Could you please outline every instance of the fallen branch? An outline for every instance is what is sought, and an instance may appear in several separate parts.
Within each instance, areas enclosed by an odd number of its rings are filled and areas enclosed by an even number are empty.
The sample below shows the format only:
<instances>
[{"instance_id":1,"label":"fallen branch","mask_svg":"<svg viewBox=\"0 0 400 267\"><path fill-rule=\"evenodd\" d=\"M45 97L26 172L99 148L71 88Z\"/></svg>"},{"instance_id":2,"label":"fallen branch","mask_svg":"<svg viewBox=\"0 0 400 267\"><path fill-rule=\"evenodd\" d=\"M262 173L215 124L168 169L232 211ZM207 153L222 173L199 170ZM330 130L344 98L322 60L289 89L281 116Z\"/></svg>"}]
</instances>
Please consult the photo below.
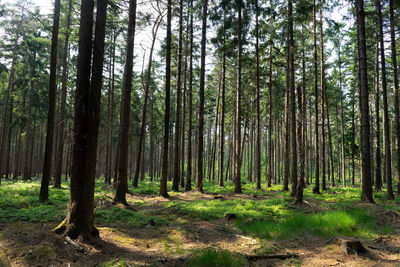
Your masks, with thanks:
<instances>
[{"instance_id":1,"label":"fallen branch","mask_svg":"<svg viewBox=\"0 0 400 267\"><path fill-rule=\"evenodd\" d=\"M266 254L264 255L242 255L245 257L249 260L267 259L282 259L282 260L290 258L296 258L300 257L296 254Z\"/></svg>"},{"instance_id":2,"label":"fallen branch","mask_svg":"<svg viewBox=\"0 0 400 267\"><path fill-rule=\"evenodd\" d=\"M8 260L11 266L11 267L15 267L14 266L10 258L10 256L8 256Z\"/></svg>"},{"instance_id":3,"label":"fallen branch","mask_svg":"<svg viewBox=\"0 0 400 267\"><path fill-rule=\"evenodd\" d=\"M68 236L66 238L65 236L65 241L75 247L78 252L82 253L84 252L84 248L79 245L79 244L74 241Z\"/></svg>"}]
</instances>

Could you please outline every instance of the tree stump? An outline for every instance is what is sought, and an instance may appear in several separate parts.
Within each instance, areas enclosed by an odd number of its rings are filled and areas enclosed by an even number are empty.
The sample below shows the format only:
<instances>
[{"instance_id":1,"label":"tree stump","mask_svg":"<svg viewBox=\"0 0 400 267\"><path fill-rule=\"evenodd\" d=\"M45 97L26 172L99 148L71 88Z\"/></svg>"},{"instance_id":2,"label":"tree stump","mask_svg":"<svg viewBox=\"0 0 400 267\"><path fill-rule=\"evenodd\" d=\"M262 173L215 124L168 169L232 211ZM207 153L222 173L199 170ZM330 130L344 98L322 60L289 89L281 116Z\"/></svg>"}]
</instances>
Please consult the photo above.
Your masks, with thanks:
<instances>
[{"instance_id":1,"label":"tree stump","mask_svg":"<svg viewBox=\"0 0 400 267\"><path fill-rule=\"evenodd\" d=\"M342 237L340 238L336 238L332 241L338 245L340 245L344 252L348 255L354 254L356 255L364 253L367 253L368 251L362 244L359 240L351 238L346 238Z\"/></svg>"}]
</instances>

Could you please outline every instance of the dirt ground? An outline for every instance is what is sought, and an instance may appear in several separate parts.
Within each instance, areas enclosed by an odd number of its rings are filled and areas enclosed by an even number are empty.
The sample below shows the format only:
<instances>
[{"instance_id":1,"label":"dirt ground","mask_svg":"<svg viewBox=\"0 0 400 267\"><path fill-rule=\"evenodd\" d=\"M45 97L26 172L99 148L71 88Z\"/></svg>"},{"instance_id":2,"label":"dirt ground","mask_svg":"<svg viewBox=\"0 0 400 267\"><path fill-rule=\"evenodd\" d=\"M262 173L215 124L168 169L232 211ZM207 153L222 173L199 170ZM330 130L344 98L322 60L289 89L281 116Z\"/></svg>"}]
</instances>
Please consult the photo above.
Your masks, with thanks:
<instances>
[{"instance_id":1,"label":"dirt ground","mask_svg":"<svg viewBox=\"0 0 400 267\"><path fill-rule=\"evenodd\" d=\"M55 224L43 224L24 222L4 223L0 225L0 266L101 266L106 262L114 261L114 265L120 260L124 260L127 266L187 266L190 253L195 250L200 250L212 246L244 255L265 254L295 254L299 257L284 260L276 259L252 259L248 261L248 266L383 266L400 266L400 237L396 235L381 236L371 241L361 240L368 251L364 254L354 255L346 255L341 246L315 236L299 236L296 240L286 241L262 241L242 234L239 229L235 228L232 222L225 219L221 219L212 222L197 220L182 225L166 225L146 226L134 228L111 225L98 225L101 239L93 243L87 243L77 240L78 244L84 248L84 252L78 252L76 248L65 241L62 237L51 232ZM168 208L159 204L166 199L160 197L148 196L129 196L128 201L143 200L152 204L151 208L160 213L175 213L174 207ZM179 196L182 201L191 201L194 197L189 193L185 193ZM213 199L214 195L204 194L202 198ZM385 220L390 220L390 215L380 216ZM229 198L236 196L223 196Z\"/></svg>"}]
</instances>

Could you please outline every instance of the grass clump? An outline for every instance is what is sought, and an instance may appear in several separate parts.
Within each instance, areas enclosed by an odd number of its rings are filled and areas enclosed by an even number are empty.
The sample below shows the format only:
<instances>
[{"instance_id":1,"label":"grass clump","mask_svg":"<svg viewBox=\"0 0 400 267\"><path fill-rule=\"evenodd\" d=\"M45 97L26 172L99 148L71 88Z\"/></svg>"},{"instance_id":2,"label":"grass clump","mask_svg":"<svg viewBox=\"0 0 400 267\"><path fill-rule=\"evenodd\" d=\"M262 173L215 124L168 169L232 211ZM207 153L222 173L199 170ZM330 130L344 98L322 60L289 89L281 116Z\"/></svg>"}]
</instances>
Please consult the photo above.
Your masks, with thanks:
<instances>
[{"instance_id":1,"label":"grass clump","mask_svg":"<svg viewBox=\"0 0 400 267\"><path fill-rule=\"evenodd\" d=\"M342 211L327 211L311 215L309 214L293 214L280 219L264 220L259 220L248 222L239 222L238 225L245 233L251 234L260 238L271 239L285 239L292 238L299 235L311 234L315 234L322 237L330 238L336 236L351 236L368 238L372 238L374 234L376 226L376 220L372 216L368 215L367 211L362 209L352 209L354 210Z\"/></svg>"},{"instance_id":2,"label":"grass clump","mask_svg":"<svg viewBox=\"0 0 400 267\"><path fill-rule=\"evenodd\" d=\"M211 247L204 250L194 252L189 261L189 266L194 267L207 267L211 266L220 267L237 267L244 266L245 262L244 257L234 254L233 254L228 251L223 250Z\"/></svg>"},{"instance_id":3,"label":"grass clump","mask_svg":"<svg viewBox=\"0 0 400 267\"><path fill-rule=\"evenodd\" d=\"M107 261L101 264L100 266L103 267L123 267L127 266L126 261L123 259L113 259L108 261Z\"/></svg>"}]
</instances>

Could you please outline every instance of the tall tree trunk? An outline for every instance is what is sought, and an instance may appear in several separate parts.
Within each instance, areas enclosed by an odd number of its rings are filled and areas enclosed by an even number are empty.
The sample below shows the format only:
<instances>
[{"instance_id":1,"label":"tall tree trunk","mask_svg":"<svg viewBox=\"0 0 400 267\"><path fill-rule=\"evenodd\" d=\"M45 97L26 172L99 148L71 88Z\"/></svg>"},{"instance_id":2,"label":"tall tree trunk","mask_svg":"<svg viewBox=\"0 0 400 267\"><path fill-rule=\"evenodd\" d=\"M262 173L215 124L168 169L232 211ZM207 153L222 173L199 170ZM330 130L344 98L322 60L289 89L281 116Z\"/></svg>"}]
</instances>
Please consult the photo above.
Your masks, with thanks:
<instances>
[{"instance_id":1,"label":"tall tree trunk","mask_svg":"<svg viewBox=\"0 0 400 267\"><path fill-rule=\"evenodd\" d=\"M170 79L171 79L170 75L171 67L170 69L171 59L171 9L172 1L168 0L167 7L167 25L166 48L166 62L165 85L165 105L164 124L164 128L162 160L162 170L160 182L160 195L164 197L168 197L167 186L168 170L168 166L169 158L168 160L169 130L169 126L170 120L169 122L170 110Z\"/></svg>"},{"instance_id":2,"label":"tall tree trunk","mask_svg":"<svg viewBox=\"0 0 400 267\"><path fill-rule=\"evenodd\" d=\"M225 135L224 131L225 125L225 97L226 75L226 56L225 47L226 43L225 36L225 32L224 30L223 42L224 46L223 49L222 76L222 89L221 110L220 135L220 139L219 146L220 144L219 153L219 159L218 163L219 163L218 169L219 175L218 174L219 180L219 187L223 187L224 185L224 179L223 175L224 173L223 169L224 163L224 149ZM224 10L224 19L223 17L224 28L226 27L225 8Z\"/></svg>"},{"instance_id":3,"label":"tall tree trunk","mask_svg":"<svg viewBox=\"0 0 400 267\"><path fill-rule=\"evenodd\" d=\"M91 240L100 234L94 225L94 193L99 125L100 113L100 105L102 81L103 62L107 4L107 0L98 0L97 5L96 24L93 54L93 64L90 68L93 19L94 1L86 0L82 0L79 40L78 67L77 68L77 85L75 99L74 130L74 138L70 197L67 217L55 230L60 233L64 232L64 235L74 238L81 236L85 239Z\"/></svg>"},{"instance_id":4,"label":"tall tree trunk","mask_svg":"<svg viewBox=\"0 0 400 267\"><path fill-rule=\"evenodd\" d=\"M69 44L69 40L71 20L72 4L72 0L69 0L67 18L67 23L64 44L63 57L62 70L62 84L61 99L59 111L59 116L57 126L56 125L58 139L57 140L55 155L55 181L54 188L61 188L61 177L63 157L64 145L64 138L65 112L67 89L68 60Z\"/></svg>"},{"instance_id":5,"label":"tall tree trunk","mask_svg":"<svg viewBox=\"0 0 400 267\"><path fill-rule=\"evenodd\" d=\"M397 165L396 163L397 171L397 179L398 177L397 186L397 195L400 195L400 118L399 95L399 89L397 57L395 29L394 5L394 0L390 0L389 6L390 22L391 44L391 52L393 79L394 91L394 119L396 140L397 160ZM388 188L386 192L389 192L389 185L391 188L391 184L387 183ZM392 196L387 195L390 200ZM392 190L390 187L390 191Z\"/></svg>"},{"instance_id":6,"label":"tall tree trunk","mask_svg":"<svg viewBox=\"0 0 400 267\"><path fill-rule=\"evenodd\" d=\"M27 113L26 131L26 135L25 142L26 146L24 156L24 161L23 180L31 180L31 168L33 148L33 144L34 134L33 135L34 128L32 125L32 108L34 99L35 81L34 76L35 78L35 67L36 55L36 51L32 51L33 55L32 60L33 64L31 65L30 74L30 79L29 84L30 86L29 101Z\"/></svg>"},{"instance_id":7,"label":"tall tree trunk","mask_svg":"<svg viewBox=\"0 0 400 267\"><path fill-rule=\"evenodd\" d=\"M207 19L207 14L208 0L203 0L202 3L203 7L202 14L202 27L201 50L201 54L200 77L199 100L199 117L198 136L197 167L197 181L196 188L199 192L203 192L203 153L204 149L203 144L203 139L204 117L204 99L205 77L205 67L206 45Z\"/></svg>"},{"instance_id":8,"label":"tall tree trunk","mask_svg":"<svg viewBox=\"0 0 400 267\"><path fill-rule=\"evenodd\" d=\"M376 136L375 134L376 142L376 148L375 159L376 163L375 176L375 190L377 191L381 191L382 189L382 180L381 163L381 159L380 136L380 109L379 104L380 100L379 87L379 43L377 39L376 44L376 50L375 73L375 100L376 132Z\"/></svg>"},{"instance_id":9,"label":"tall tree trunk","mask_svg":"<svg viewBox=\"0 0 400 267\"><path fill-rule=\"evenodd\" d=\"M384 40L383 27L382 14L381 9L382 9L380 1L376 1L376 6L378 14L378 20L380 49L381 68L382 72L381 76L382 80L383 113L384 117L384 137L385 141L384 143L385 171L387 183L387 195L388 199L393 199L394 197L393 195L391 181L392 183L392 164L391 145L390 123L388 101L387 91L386 68L385 56L384 45ZM378 80L379 82L379 75Z\"/></svg>"},{"instance_id":10,"label":"tall tree trunk","mask_svg":"<svg viewBox=\"0 0 400 267\"><path fill-rule=\"evenodd\" d=\"M269 146L268 153L268 187L272 186L271 185L272 177L272 171L271 173L272 165L272 121L273 123L272 116L272 104L273 106L272 99L273 92L272 89L272 54L273 46L272 43L270 47L269 60L269 120L268 141L268 148Z\"/></svg>"},{"instance_id":11,"label":"tall tree trunk","mask_svg":"<svg viewBox=\"0 0 400 267\"><path fill-rule=\"evenodd\" d=\"M117 186L114 201L119 203L126 204L127 183L128 159L128 142L129 134L131 94L132 86L132 76L134 53L134 43L136 20L136 0L130 0L129 5L128 33L127 36L126 51L122 90L122 94L120 116L120 125L118 143L118 173L116 178L117 182ZM139 153L138 157L140 157Z\"/></svg>"},{"instance_id":12,"label":"tall tree trunk","mask_svg":"<svg viewBox=\"0 0 400 267\"><path fill-rule=\"evenodd\" d=\"M241 70L242 50L242 46L241 42L242 38L242 0L236 0L236 3L238 11L238 15L237 44L237 81L236 85L235 118L236 127L235 136L235 147L234 151L235 157L235 176L234 178L235 186L234 193L242 193L241 184L241 151L240 147L241 139L241 94Z\"/></svg>"},{"instance_id":13,"label":"tall tree trunk","mask_svg":"<svg viewBox=\"0 0 400 267\"><path fill-rule=\"evenodd\" d=\"M298 177L297 176L297 144L296 137L297 139L296 132L296 111L295 113L296 107L295 94L294 59L294 51L293 28L292 5L292 0L288 0L288 44L289 54L288 58L289 62L289 74L290 80L289 78L290 98L290 118L291 130L290 128L291 136L291 144L292 148L291 153L291 177L292 179L291 196L296 196L297 184Z\"/></svg>"},{"instance_id":14,"label":"tall tree trunk","mask_svg":"<svg viewBox=\"0 0 400 267\"><path fill-rule=\"evenodd\" d=\"M345 153L344 132L344 107L343 102L344 96L342 84L342 75L341 64L342 66L341 57L341 46L340 39L339 37L338 51L338 55L339 73L339 77L340 97L340 117L341 123L340 127L341 135L341 161L342 181L344 187L346 185L346 181L345 166L346 166L345 161Z\"/></svg>"},{"instance_id":15,"label":"tall tree trunk","mask_svg":"<svg viewBox=\"0 0 400 267\"><path fill-rule=\"evenodd\" d=\"M372 188L370 150L370 131L368 93L367 65L366 52L365 21L364 4L364 0L356 0L357 18L357 25L359 45L359 65L360 87L360 100L361 122L361 133L360 137L361 147L362 176L362 189L361 200L371 203L374 203L372 192Z\"/></svg>"},{"instance_id":16,"label":"tall tree trunk","mask_svg":"<svg viewBox=\"0 0 400 267\"><path fill-rule=\"evenodd\" d=\"M319 162L320 158L319 143L319 121L318 117L319 113L318 108L318 84L317 67L318 69L317 63L318 59L317 50L316 23L317 25L316 16L316 0L313 0L313 38L314 58L313 62L314 66L314 71L313 75L314 83L314 94L315 116L315 170L315 186L313 189L313 194L320 194L319 175Z\"/></svg>"},{"instance_id":17,"label":"tall tree trunk","mask_svg":"<svg viewBox=\"0 0 400 267\"><path fill-rule=\"evenodd\" d=\"M319 12L320 14L320 24L319 22L320 30L320 68L321 90L321 111L322 121L321 125L322 137L322 152L321 150L322 158L322 190L326 190L326 136L325 125L326 111L325 106L326 98L325 93L326 95L325 80L325 66L324 51L323 28L323 14L322 12L324 1L320 0L321 7Z\"/></svg>"},{"instance_id":18,"label":"tall tree trunk","mask_svg":"<svg viewBox=\"0 0 400 267\"><path fill-rule=\"evenodd\" d=\"M178 49L178 53L177 76L177 88L176 101L175 118L174 153L174 169L172 189L174 191L179 191L180 171L180 141L181 136L180 129L181 118L180 120L181 104L181 87L182 65L182 43L183 35L182 37L183 21L183 0L180 0L179 9L179 30Z\"/></svg>"},{"instance_id":19,"label":"tall tree trunk","mask_svg":"<svg viewBox=\"0 0 400 267\"><path fill-rule=\"evenodd\" d=\"M190 52L189 59L189 89L188 87L189 92L188 109L189 107L188 127L188 131L187 162L187 170L186 183L185 190L189 192L192 188L191 186L192 180L192 117L193 111L192 100L193 78L193 12L190 12L190 49L189 54ZM190 10L194 9L193 8L193 0L190 0Z\"/></svg>"},{"instance_id":20,"label":"tall tree trunk","mask_svg":"<svg viewBox=\"0 0 400 267\"><path fill-rule=\"evenodd\" d=\"M54 130L54 126L56 106L56 98L57 86L56 81L57 77L57 56L58 36L59 28L60 6L60 0L55 0L54 9L54 13L52 35L51 51L50 68L50 74L48 107L47 122L46 141L41 184L40 192L39 197L40 201L44 201L48 200L48 187L51 174L51 170L53 158L53 148Z\"/></svg>"},{"instance_id":21,"label":"tall tree trunk","mask_svg":"<svg viewBox=\"0 0 400 267\"><path fill-rule=\"evenodd\" d=\"M260 73L259 50L259 10L258 1L256 1L256 112L257 110L256 118L256 135L255 158L255 165L257 189L261 189L261 155L260 151L261 147L260 112ZM271 98L270 99L270 105L272 105ZM221 146L221 150L223 149ZM224 102L224 95L223 99ZM224 59L225 61L225 56ZM223 93L224 94L224 90Z\"/></svg>"}]
</instances>

